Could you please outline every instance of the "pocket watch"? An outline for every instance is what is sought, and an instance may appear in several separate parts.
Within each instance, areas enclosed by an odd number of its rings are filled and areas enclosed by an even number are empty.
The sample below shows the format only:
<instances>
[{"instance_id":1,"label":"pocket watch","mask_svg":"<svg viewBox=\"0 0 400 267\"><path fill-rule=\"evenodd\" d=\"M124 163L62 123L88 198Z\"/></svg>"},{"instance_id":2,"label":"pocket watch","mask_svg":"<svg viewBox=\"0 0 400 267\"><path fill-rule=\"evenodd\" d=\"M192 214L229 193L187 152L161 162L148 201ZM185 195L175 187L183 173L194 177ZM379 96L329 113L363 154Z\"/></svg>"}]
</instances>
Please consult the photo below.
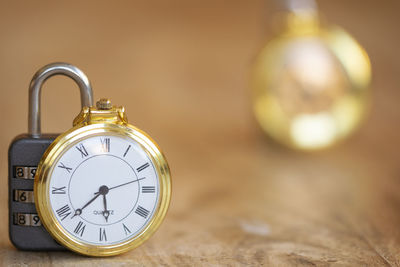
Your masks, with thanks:
<instances>
[{"instance_id":1,"label":"pocket watch","mask_svg":"<svg viewBox=\"0 0 400 267\"><path fill-rule=\"evenodd\" d=\"M264 132L275 141L294 149L306 151L325 149L341 142L348 138L358 129L369 113L371 97L371 62L365 49L346 31L339 26L326 24L321 19L315 0L308 1L289 0L283 1L288 10L282 17L286 28L277 36L269 41L259 54L254 65L252 80L253 94L253 109L256 119Z\"/></svg>"},{"instance_id":2,"label":"pocket watch","mask_svg":"<svg viewBox=\"0 0 400 267\"><path fill-rule=\"evenodd\" d=\"M111 256L125 252L138 246L148 239L157 229L165 216L169 205L171 192L170 171L166 160L159 147L147 134L128 123L124 108L113 106L108 99L102 99L97 102L96 107L84 107L74 121L73 128L57 137L44 154L38 166L34 185L35 205L43 225L56 241L71 250L81 254L92 256Z\"/></svg>"}]
</instances>

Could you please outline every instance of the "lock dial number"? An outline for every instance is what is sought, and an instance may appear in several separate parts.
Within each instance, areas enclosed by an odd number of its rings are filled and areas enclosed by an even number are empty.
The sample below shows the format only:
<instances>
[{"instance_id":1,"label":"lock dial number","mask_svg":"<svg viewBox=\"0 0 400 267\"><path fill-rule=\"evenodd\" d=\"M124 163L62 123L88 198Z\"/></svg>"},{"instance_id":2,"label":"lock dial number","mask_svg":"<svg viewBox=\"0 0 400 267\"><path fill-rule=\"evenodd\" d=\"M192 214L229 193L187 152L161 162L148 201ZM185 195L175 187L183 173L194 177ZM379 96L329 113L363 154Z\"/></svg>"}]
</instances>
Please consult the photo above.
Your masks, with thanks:
<instances>
[{"instance_id":1,"label":"lock dial number","mask_svg":"<svg viewBox=\"0 0 400 267\"><path fill-rule=\"evenodd\" d=\"M77 239L94 245L115 244L133 237L145 228L148 222L157 206L159 189L157 173L153 163L141 146L132 140L121 137L109 135L110 136L95 136L82 140L68 148L55 164L50 179L49 193L52 212L64 229Z\"/></svg>"}]
</instances>

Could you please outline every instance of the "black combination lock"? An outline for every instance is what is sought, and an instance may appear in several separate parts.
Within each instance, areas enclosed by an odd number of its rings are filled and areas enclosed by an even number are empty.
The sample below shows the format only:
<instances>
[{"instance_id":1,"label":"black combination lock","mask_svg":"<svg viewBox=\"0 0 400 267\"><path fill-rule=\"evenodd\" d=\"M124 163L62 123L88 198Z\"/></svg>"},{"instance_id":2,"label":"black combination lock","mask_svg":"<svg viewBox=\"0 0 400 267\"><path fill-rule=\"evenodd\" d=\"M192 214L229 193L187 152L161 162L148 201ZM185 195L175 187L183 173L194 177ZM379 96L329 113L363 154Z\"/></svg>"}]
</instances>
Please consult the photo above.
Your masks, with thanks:
<instances>
[{"instance_id":1,"label":"black combination lock","mask_svg":"<svg viewBox=\"0 0 400 267\"><path fill-rule=\"evenodd\" d=\"M29 90L29 133L20 135L15 138L10 145L8 154L9 160L9 237L14 246L22 250L65 250L65 248L57 243L50 235L42 225L39 217L36 212L33 188L36 169L43 154L50 144L51 144L58 135L41 134L40 123L40 93L43 83L50 77L54 75L64 75L73 79L79 85L82 106L93 106L92 94L92 90L88 79L84 73L74 66L64 63L54 63L45 66L34 75L31 82Z\"/></svg>"}]
</instances>

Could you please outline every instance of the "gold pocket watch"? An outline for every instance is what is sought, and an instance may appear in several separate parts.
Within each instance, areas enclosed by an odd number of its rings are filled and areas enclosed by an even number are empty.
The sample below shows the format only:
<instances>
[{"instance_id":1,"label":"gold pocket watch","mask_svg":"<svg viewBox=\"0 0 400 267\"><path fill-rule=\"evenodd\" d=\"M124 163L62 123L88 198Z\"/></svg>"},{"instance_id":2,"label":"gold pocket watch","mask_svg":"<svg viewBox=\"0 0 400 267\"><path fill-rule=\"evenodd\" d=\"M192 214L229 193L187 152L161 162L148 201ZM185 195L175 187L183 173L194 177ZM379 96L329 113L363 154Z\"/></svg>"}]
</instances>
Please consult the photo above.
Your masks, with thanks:
<instances>
[{"instance_id":1,"label":"gold pocket watch","mask_svg":"<svg viewBox=\"0 0 400 267\"><path fill-rule=\"evenodd\" d=\"M57 137L44 153L37 170L34 186L36 208L43 225L56 241L67 248L81 254L93 256L111 256L125 252L138 246L148 239L160 225L166 214L169 205L171 192L170 171L166 160L158 146L147 134L128 123L124 108L113 106L108 99L102 99L97 102L96 107L84 107L73 123L73 128Z\"/></svg>"},{"instance_id":2,"label":"gold pocket watch","mask_svg":"<svg viewBox=\"0 0 400 267\"><path fill-rule=\"evenodd\" d=\"M321 22L316 2L312 0L303 1L289 0L284 2L289 12L284 15L286 25L285 30L267 43L258 56L254 66L252 83L253 91L253 108L257 121L266 134L274 140L291 148L310 151L329 147L344 140L352 134L364 120L368 112L370 100L371 65L368 55L361 45L348 33L343 29L334 25L327 25Z\"/></svg>"}]
</instances>

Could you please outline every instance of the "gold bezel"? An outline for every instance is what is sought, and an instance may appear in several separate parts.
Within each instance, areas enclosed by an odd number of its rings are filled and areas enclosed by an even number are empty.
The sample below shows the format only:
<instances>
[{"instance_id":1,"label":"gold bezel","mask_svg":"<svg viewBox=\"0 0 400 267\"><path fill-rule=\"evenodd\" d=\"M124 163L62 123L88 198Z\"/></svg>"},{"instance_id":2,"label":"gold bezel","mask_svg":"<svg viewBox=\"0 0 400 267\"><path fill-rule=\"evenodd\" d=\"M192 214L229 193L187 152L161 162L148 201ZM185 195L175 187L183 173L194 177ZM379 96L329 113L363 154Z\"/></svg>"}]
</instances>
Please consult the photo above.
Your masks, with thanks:
<instances>
[{"instance_id":1,"label":"gold bezel","mask_svg":"<svg viewBox=\"0 0 400 267\"><path fill-rule=\"evenodd\" d=\"M57 242L71 250L81 254L92 256L111 256L123 253L137 247L144 242L157 230L164 218L168 209L171 195L171 181L169 167L166 159L156 143L144 132L129 124L125 123L97 123L84 126L80 125L74 127L65 133L56 138L43 155L38 167L34 183L34 192L36 208L43 225L46 229ZM61 226L52 210L50 203L49 190L50 181L49 176L56 162L62 155L66 149L78 141L88 137L103 134L116 135L133 139L142 147L154 164L157 172L159 183L159 197L157 206L153 216L142 231L133 237L118 244L101 246L84 243L77 239Z\"/></svg>"}]
</instances>

